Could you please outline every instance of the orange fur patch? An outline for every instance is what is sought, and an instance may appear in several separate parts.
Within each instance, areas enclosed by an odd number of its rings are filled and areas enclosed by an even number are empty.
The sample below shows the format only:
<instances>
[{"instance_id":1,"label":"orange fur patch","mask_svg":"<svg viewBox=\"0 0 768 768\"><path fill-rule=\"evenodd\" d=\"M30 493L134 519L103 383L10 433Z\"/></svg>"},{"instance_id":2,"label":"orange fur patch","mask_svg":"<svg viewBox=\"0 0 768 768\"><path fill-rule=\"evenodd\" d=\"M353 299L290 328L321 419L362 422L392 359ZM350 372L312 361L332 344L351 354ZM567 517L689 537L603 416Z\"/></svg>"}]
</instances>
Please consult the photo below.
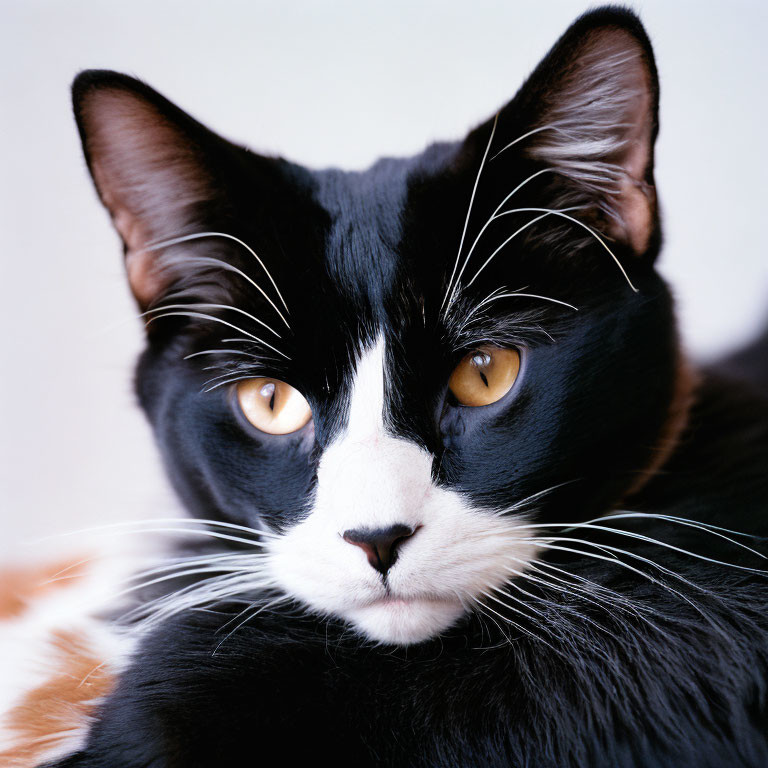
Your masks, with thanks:
<instances>
[{"instance_id":1,"label":"orange fur patch","mask_svg":"<svg viewBox=\"0 0 768 768\"><path fill-rule=\"evenodd\" d=\"M56 670L43 684L25 694L21 701L6 715L6 728L14 735L16 743L12 748L0 753L0 765L9 768L31 768L54 756L89 725L92 713L99 700L109 693L113 685L113 675L104 668L104 661L97 656L87 638L70 631L53 631L50 640Z\"/></svg>"},{"instance_id":2,"label":"orange fur patch","mask_svg":"<svg viewBox=\"0 0 768 768\"><path fill-rule=\"evenodd\" d=\"M52 565L40 566L33 568L5 568L0 575L0 621L17 617L24 613L30 602L53 590L65 588L72 584L72 579L82 575L85 569L84 564L76 561L63 561Z\"/></svg>"}]
</instances>

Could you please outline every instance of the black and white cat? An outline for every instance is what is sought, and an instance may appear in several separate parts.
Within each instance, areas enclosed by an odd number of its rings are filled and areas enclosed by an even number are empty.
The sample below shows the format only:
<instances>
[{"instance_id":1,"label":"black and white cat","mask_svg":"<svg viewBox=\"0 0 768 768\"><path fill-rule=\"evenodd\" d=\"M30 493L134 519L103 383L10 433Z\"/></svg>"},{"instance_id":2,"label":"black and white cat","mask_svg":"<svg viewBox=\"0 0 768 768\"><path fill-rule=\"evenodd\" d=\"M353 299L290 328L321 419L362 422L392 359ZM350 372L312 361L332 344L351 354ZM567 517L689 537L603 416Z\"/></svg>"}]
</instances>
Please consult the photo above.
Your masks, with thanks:
<instances>
[{"instance_id":1,"label":"black and white cat","mask_svg":"<svg viewBox=\"0 0 768 768\"><path fill-rule=\"evenodd\" d=\"M112 693L100 705L86 742L61 765L117 768L313 764L407 766L768 766L768 586L762 570L768 522L768 388L757 380L740 382L690 367L681 355L669 291L653 267L662 242L653 170L659 88L652 50L639 20L628 11L607 7L578 19L508 104L459 143L433 145L414 158L381 160L366 172L313 171L233 145L212 133L141 82L113 72L85 71L73 84L75 110L90 171L124 243L129 283L147 321L147 343L135 382L176 490L194 519L173 564L151 573L136 609L138 644Z\"/></svg>"}]
</instances>

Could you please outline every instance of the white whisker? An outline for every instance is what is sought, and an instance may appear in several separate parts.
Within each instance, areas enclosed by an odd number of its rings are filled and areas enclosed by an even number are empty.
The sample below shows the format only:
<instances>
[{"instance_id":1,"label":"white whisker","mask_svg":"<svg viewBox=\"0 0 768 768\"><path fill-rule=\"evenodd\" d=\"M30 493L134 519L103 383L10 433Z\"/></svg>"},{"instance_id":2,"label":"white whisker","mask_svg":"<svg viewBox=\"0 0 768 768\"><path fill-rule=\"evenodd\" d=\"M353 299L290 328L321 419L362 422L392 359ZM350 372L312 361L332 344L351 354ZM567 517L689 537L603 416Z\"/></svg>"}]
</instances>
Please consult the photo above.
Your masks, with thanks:
<instances>
[{"instance_id":1,"label":"white whisker","mask_svg":"<svg viewBox=\"0 0 768 768\"><path fill-rule=\"evenodd\" d=\"M229 327L239 332L260 344L270 349L285 359L290 359L289 356L279 350L262 339L229 322L215 316L203 313L195 312L171 311L152 316L147 323L147 325L155 320L173 316L183 316L208 320L220 323Z\"/></svg>"},{"instance_id":2,"label":"white whisker","mask_svg":"<svg viewBox=\"0 0 768 768\"><path fill-rule=\"evenodd\" d=\"M208 567L192 568L174 573L160 575L147 581L141 582L118 592L113 596L118 598L124 595L140 590L145 589L153 585L171 580L209 573L245 575L246 571L239 567L232 567L212 565ZM248 571L248 575L258 575L257 571Z\"/></svg>"},{"instance_id":3,"label":"white whisker","mask_svg":"<svg viewBox=\"0 0 768 768\"><path fill-rule=\"evenodd\" d=\"M544 561L539 561L538 565L547 567L572 579L591 586L589 590L551 573L544 571L537 565L512 557L510 559L539 574L543 577L539 578L529 573L509 568L507 569L522 578L582 600L612 614L618 610L635 617L643 621L660 633L666 634L644 614L659 615L657 611L652 609L647 606L627 598L615 591L577 575L564 570Z\"/></svg>"},{"instance_id":4,"label":"white whisker","mask_svg":"<svg viewBox=\"0 0 768 768\"><path fill-rule=\"evenodd\" d=\"M203 232L184 235L161 241L156 241L148 243L143 250L146 251L153 251L194 240L212 237L216 237L228 239L240 245L248 251L256 260L262 268L274 288L276 293L284 307L286 311L290 314L288 307L271 274L264 263L254 250L244 242L238 238L230 234L218 232Z\"/></svg>"},{"instance_id":5,"label":"white whisker","mask_svg":"<svg viewBox=\"0 0 768 768\"><path fill-rule=\"evenodd\" d=\"M491 157L491 161L495 159L505 151L520 142L531 136L547 130L560 130L554 122L531 130L512 141L505 146Z\"/></svg>"},{"instance_id":6,"label":"white whisker","mask_svg":"<svg viewBox=\"0 0 768 768\"><path fill-rule=\"evenodd\" d=\"M492 612L503 621L511 624L524 633L533 639L544 644L556 653L562 653L558 650L540 636L513 621L507 617L503 616L485 603L484 607ZM518 609L503 602L488 592L481 590L481 594L490 599L502 605L505 609L510 610L522 616L527 620L531 620L531 616Z\"/></svg>"},{"instance_id":7,"label":"white whisker","mask_svg":"<svg viewBox=\"0 0 768 768\"><path fill-rule=\"evenodd\" d=\"M670 592L689 604L699 613L706 618L706 614L692 600L662 581L614 556L584 551L549 543L539 542L539 546L549 549L574 553L585 557L598 559L618 565L640 576ZM607 545L599 545L586 540L572 539L558 539L558 540L590 546L605 552L606 550L620 553L641 561L681 581L695 590L710 594L709 591L691 582L678 574L651 560L619 548L611 547Z\"/></svg>"},{"instance_id":8,"label":"white whisker","mask_svg":"<svg viewBox=\"0 0 768 768\"><path fill-rule=\"evenodd\" d=\"M577 219L568 215L565 211L573 209L549 209L533 207L515 209L498 214L499 217L520 212L539 212L543 214L529 222L518 230L499 247L486 261L467 284L467 287L471 286L478 276L496 254L512 239L529 226L549 215L563 218L587 231L609 254L620 270L630 288L637 294L638 290L631 281L626 271L618 258L595 230Z\"/></svg>"},{"instance_id":9,"label":"white whisker","mask_svg":"<svg viewBox=\"0 0 768 768\"><path fill-rule=\"evenodd\" d=\"M588 625L603 633L608 633L607 629L589 617L576 612L581 625L556 621L552 622L552 617L548 614L539 614L547 623L546 631L551 636L567 643L576 639L582 647L586 642L593 652L610 662L609 658L602 649L591 642L583 630L583 625ZM575 612L559 604L557 604L528 592L512 581L509 585L531 598L560 611ZM525 601L517 598L499 588L495 588L500 594L521 604L533 610L532 606Z\"/></svg>"},{"instance_id":10,"label":"white whisker","mask_svg":"<svg viewBox=\"0 0 768 768\"><path fill-rule=\"evenodd\" d=\"M567 595L580 599L604 610L610 610L615 606L605 598L601 599L595 595L591 595L584 589L551 574L547 574L539 569L533 569L537 573L542 574L543 578L539 578L531 574L506 566L505 570L519 578L539 585L547 589L553 589ZM509 558L527 567L529 564L517 558ZM620 603L619 609L626 610Z\"/></svg>"},{"instance_id":11,"label":"white whisker","mask_svg":"<svg viewBox=\"0 0 768 768\"><path fill-rule=\"evenodd\" d=\"M239 629L251 620L267 609L279 604L290 600L289 596L280 596L259 607L250 613L231 630L217 645L212 654L215 655L223 644L227 640ZM223 626L222 630L231 623L234 619ZM236 618L242 615L246 611L242 611Z\"/></svg>"},{"instance_id":12,"label":"white whisker","mask_svg":"<svg viewBox=\"0 0 768 768\"><path fill-rule=\"evenodd\" d=\"M475 180L467 212L457 255L453 270L442 302L440 308L441 313L451 290L455 274L460 260L464 242L480 178L491 146L495 135L499 114L497 113L494 119L488 142L485 149Z\"/></svg>"},{"instance_id":13,"label":"white whisker","mask_svg":"<svg viewBox=\"0 0 768 768\"><path fill-rule=\"evenodd\" d=\"M125 581L129 582L135 580L194 566L204 566L208 565L212 567L221 565L223 570L233 567L240 569L244 566L259 566L258 559L264 559L265 554L260 552L236 553L229 552L215 555L197 555L171 559L171 563L166 560L165 564L152 567L135 573L128 577Z\"/></svg>"},{"instance_id":14,"label":"white whisker","mask_svg":"<svg viewBox=\"0 0 768 768\"><path fill-rule=\"evenodd\" d=\"M492 297L492 298L484 300L485 304L504 298L519 297L539 299L564 306L578 312L578 308L566 302L546 296L521 292L510 292L508 293L502 293Z\"/></svg>"},{"instance_id":15,"label":"white whisker","mask_svg":"<svg viewBox=\"0 0 768 768\"><path fill-rule=\"evenodd\" d=\"M759 538L752 535L686 519L667 515L648 513L642 513L620 512L622 513L613 514L596 519L600 521L619 519L639 518L656 519L698 529L723 539L764 559L768 559L768 556L723 534L726 533L753 538Z\"/></svg>"},{"instance_id":16,"label":"white whisker","mask_svg":"<svg viewBox=\"0 0 768 768\"><path fill-rule=\"evenodd\" d=\"M202 385L203 392L208 392L218 387L209 387L209 385L216 381L229 377L233 377L237 376L237 378L232 378L231 381L252 379L255 375L252 371L244 374L242 370L230 370L222 374L209 378ZM209 366L202 370L220 370L221 366ZM228 381L226 382L221 382L221 384L231 383Z\"/></svg>"},{"instance_id":17,"label":"white whisker","mask_svg":"<svg viewBox=\"0 0 768 768\"><path fill-rule=\"evenodd\" d=\"M546 173L557 172L555 168L546 168L536 172L521 182L509 193L504 198L496 208L480 230L469 249L457 277L455 284L448 302L448 308L450 308L461 281L462 276L478 243L489 226L500 217L499 212L508 201L522 188L531 181L539 176Z\"/></svg>"},{"instance_id":18,"label":"white whisker","mask_svg":"<svg viewBox=\"0 0 768 768\"><path fill-rule=\"evenodd\" d=\"M253 344L253 340L249 338L231 337L220 339L220 343L242 343ZM269 358L263 356L258 359L266 360Z\"/></svg>"},{"instance_id":19,"label":"white whisker","mask_svg":"<svg viewBox=\"0 0 768 768\"><path fill-rule=\"evenodd\" d=\"M259 284L243 271L228 262L214 257L191 256L186 258L185 263L192 265L201 265L216 266L221 269L236 274L244 279L257 290L277 314L288 329L290 330L290 326L286 318L280 310Z\"/></svg>"},{"instance_id":20,"label":"white whisker","mask_svg":"<svg viewBox=\"0 0 768 768\"><path fill-rule=\"evenodd\" d=\"M574 480L569 480L554 485L529 495L502 509L495 512L496 516L505 516L514 512L518 512L530 506L532 502L536 501L558 489L578 481ZM515 524L515 530L536 529L539 525L532 523L530 524Z\"/></svg>"},{"instance_id":21,"label":"white whisker","mask_svg":"<svg viewBox=\"0 0 768 768\"><path fill-rule=\"evenodd\" d=\"M80 529L59 534L43 537L43 542L48 539L110 530L116 528L127 528L140 526L145 527L150 524L205 525L230 529L248 533L261 537L280 538L280 535L270 531L252 528L237 524L211 519L188 517L171 517L169 518L147 518L142 520L128 521L123 521Z\"/></svg>"},{"instance_id":22,"label":"white whisker","mask_svg":"<svg viewBox=\"0 0 768 768\"><path fill-rule=\"evenodd\" d=\"M755 573L766 574L768 571L710 558L642 534L589 522L569 526L563 532L571 532L577 530L594 530L607 532L646 542L672 550L682 554L715 564ZM712 535L716 535L729 541L735 545L767 560L766 556L751 548L713 531L708 531ZM541 524L539 528L553 527L553 524ZM702 526L693 526L704 530ZM561 537L555 537L562 540Z\"/></svg>"},{"instance_id":23,"label":"white whisker","mask_svg":"<svg viewBox=\"0 0 768 768\"><path fill-rule=\"evenodd\" d=\"M203 384L204 389L202 390L204 393L208 393L223 386L240 381L248 380L253 378L253 374L247 374L249 375L236 376L217 383L211 386L207 386L210 382L215 381L222 377L214 377ZM225 374L226 376L231 374Z\"/></svg>"},{"instance_id":24,"label":"white whisker","mask_svg":"<svg viewBox=\"0 0 768 768\"><path fill-rule=\"evenodd\" d=\"M220 603L225 601L230 602L235 601L239 596L276 587L272 579L260 577L255 573L227 573L199 581L137 607L122 617L125 622L140 619L143 627L151 627L174 615L190 610Z\"/></svg>"},{"instance_id":25,"label":"white whisker","mask_svg":"<svg viewBox=\"0 0 768 768\"><path fill-rule=\"evenodd\" d=\"M211 355L222 354L246 356L258 360L263 360L263 357L255 354L240 350L226 349L212 349L200 351L184 356L183 360L187 360L198 356L207 355Z\"/></svg>"},{"instance_id":26,"label":"white whisker","mask_svg":"<svg viewBox=\"0 0 768 768\"><path fill-rule=\"evenodd\" d=\"M143 317L167 310L172 309L218 309L235 312L242 315L273 333L276 337L281 338L280 334L263 321L246 311L232 305L197 302L192 303L172 304L161 304L146 311L140 314L139 317Z\"/></svg>"},{"instance_id":27,"label":"white whisker","mask_svg":"<svg viewBox=\"0 0 768 768\"><path fill-rule=\"evenodd\" d=\"M146 525L146 520L143 527L135 527L131 530L116 530L120 525L99 527L61 534L55 536L70 536L80 533L99 532L105 535L133 535L145 533L171 533L186 536L200 536L230 541L256 547L263 547L268 545L263 542L204 529L186 528L182 526L172 527L166 527L162 525ZM180 522L174 519L174 523Z\"/></svg>"}]
</instances>

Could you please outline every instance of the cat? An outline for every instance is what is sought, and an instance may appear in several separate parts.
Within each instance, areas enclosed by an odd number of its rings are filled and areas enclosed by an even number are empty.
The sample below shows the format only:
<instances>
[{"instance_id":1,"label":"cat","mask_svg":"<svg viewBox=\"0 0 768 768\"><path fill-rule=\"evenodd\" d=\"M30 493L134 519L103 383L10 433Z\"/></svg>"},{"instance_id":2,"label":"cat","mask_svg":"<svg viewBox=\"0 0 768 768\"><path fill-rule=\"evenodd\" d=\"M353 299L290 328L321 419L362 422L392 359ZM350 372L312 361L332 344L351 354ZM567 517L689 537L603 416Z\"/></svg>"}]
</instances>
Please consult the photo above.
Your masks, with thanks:
<instances>
[{"instance_id":1,"label":"cat","mask_svg":"<svg viewBox=\"0 0 768 768\"><path fill-rule=\"evenodd\" d=\"M143 83L115 72L85 71L73 83L74 109L90 173L123 241L128 279L146 323L147 346L137 366L136 391L156 436L171 481L192 519L165 525L184 532L173 562L143 574L132 613L115 621L137 644L64 767L118 768L318 763L395 766L768 766L768 590L764 567L768 518L768 392L756 378L694 367L681 352L670 291L653 266L663 243L653 169L660 89L652 49L639 19L629 10L607 7L584 14L568 29L510 102L459 142L434 144L412 159L382 159L365 172L315 171L249 151L218 137Z\"/></svg>"}]
</instances>

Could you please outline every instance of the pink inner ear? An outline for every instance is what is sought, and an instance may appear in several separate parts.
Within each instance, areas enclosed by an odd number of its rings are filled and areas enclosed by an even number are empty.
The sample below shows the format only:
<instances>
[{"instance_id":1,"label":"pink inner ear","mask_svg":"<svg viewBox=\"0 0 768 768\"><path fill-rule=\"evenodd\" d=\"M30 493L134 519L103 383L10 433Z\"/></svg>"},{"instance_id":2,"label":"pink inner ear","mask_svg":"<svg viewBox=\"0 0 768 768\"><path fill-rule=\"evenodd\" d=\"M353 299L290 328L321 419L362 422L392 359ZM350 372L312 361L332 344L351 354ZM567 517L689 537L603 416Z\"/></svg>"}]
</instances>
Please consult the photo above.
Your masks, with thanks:
<instances>
[{"instance_id":1,"label":"pink inner ear","mask_svg":"<svg viewBox=\"0 0 768 768\"><path fill-rule=\"evenodd\" d=\"M650 163L650 150L651 144L650 125L641 123L638 130L638 136L628 142L628 151L624 165L628 175L620 182L620 191L615 203L624 232L618 231L618 223L614 221L609 228L613 236L627 241L637 254L641 254L647 249L653 228L653 220L656 207L655 188L644 180Z\"/></svg>"},{"instance_id":2,"label":"pink inner ear","mask_svg":"<svg viewBox=\"0 0 768 768\"><path fill-rule=\"evenodd\" d=\"M623 239L621 232L611 232L616 237L626 240L637 254L643 253L647 248L652 229L656 203L655 188L646 181L652 161L652 132L653 110L650 75L641 55L637 66L633 70L637 82L631 84L630 89L636 95L629 105L626 121L630 126L624 139L625 151L619 162L626 174L620 185L620 192L616 199L616 207L625 230Z\"/></svg>"},{"instance_id":3,"label":"pink inner ear","mask_svg":"<svg viewBox=\"0 0 768 768\"><path fill-rule=\"evenodd\" d=\"M210 198L211 179L204 167L198 150L181 128L172 123L149 102L138 95L124 89L107 88L94 91L85 98L81 111L93 177L102 199L111 214L114 224L126 246L126 262L129 280L135 296L142 306L147 306L165 291L167 279L156 265L159 252L147 253L144 249L150 242L186 234L194 224L194 207Z\"/></svg>"},{"instance_id":4,"label":"pink inner ear","mask_svg":"<svg viewBox=\"0 0 768 768\"><path fill-rule=\"evenodd\" d=\"M167 292L168 287L168 277L157 267L156 254L143 251L127 251L126 256L126 269L129 283L136 300L142 308L149 308L156 300Z\"/></svg>"},{"instance_id":5,"label":"pink inner ear","mask_svg":"<svg viewBox=\"0 0 768 768\"><path fill-rule=\"evenodd\" d=\"M649 67L643 49L635 38L623 29L610 27L596 30L587 36L547 95L540 127L529 153L571 181L573 191L579 191L603 212L605 234L627 243L638 255L646 251L653 228L656 206L655 194L651 179L652 149L655 104Z\"/></svg>"}]
</instances>

